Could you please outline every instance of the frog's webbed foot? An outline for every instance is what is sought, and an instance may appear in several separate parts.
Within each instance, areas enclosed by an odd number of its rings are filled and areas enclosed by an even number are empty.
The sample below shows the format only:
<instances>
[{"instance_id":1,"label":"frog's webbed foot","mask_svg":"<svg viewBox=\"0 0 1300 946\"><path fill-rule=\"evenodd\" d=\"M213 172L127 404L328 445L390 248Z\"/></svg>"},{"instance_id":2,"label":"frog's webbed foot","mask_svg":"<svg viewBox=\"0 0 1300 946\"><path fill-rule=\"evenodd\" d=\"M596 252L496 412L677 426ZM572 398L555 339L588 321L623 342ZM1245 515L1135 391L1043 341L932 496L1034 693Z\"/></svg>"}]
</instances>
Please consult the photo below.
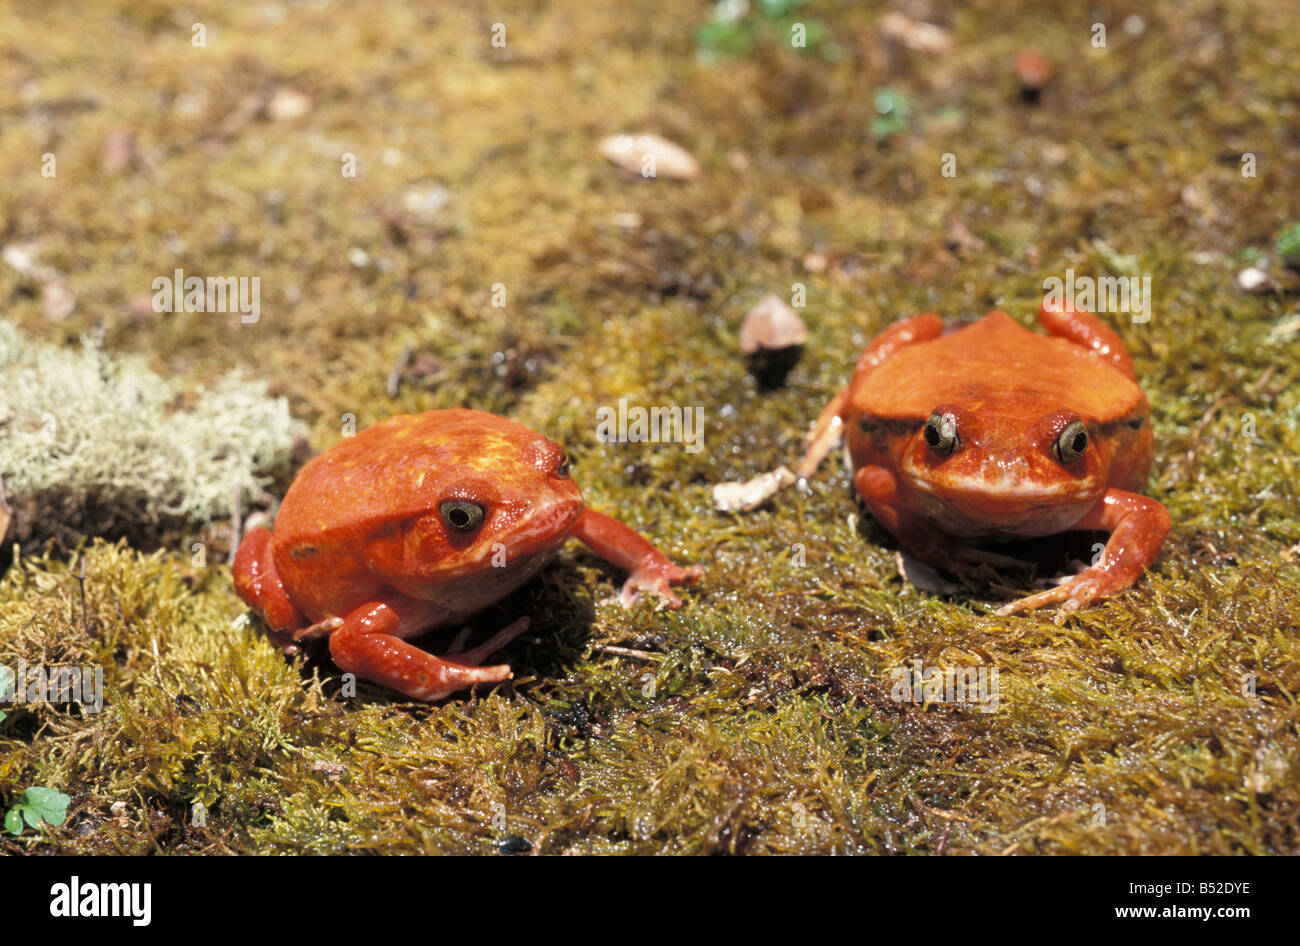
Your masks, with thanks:
<instances>
[{"instance_id":1,"label":"frog's webbed foot","mask_svg":"<svg viewBox=\"0 0 1300 946\"><path fill-rule=\"evenodd\" d=\"M1170 515L1162 504L1147 497L1111 488L1097 506L1075 525L1074 529L1111 531L1111 535L1097 563L1077 574L1064 579L1056 586L1012 602L997 610L998 616L1020 613L1060 602L1062 607L1055 619L1055 624L1062 625L1072 613L1103 597L1130 588L1154 561L1170 526Z\"/></svg>"},{"instance_id":2,"label":"frog's webbed foot","mask_svg":"<svg viewBox=\"0 0 1300 946\"><path fill-rule=\"evenodd\" d=\"M620 603L627 607L634 605L644 591L658 598L661 606L674 609L681 607L681 599L673 592L671 585L694 582L702 574L699 566L684 567L677 566L640 534L621 522L591 509L585 509L575 524L573 535L603 558L629 572L619 596Z\"/></svg>"},{"instance_id":3,"label":"frog's webbed foot","mask_svg":"<svg viewBox=\"0 0 1300 946\"><path fill-rule=\"evenodd\" d=\"M1059 626L1063 624L1073 612L1089 605L1099 598L1129 585L1121 584L1117 587L1107 587L1106 581L1089 569L1076 575L1067 577L1054 587L1044 590L1009 603L994 612L1000 617L1029 611L1060 602L1064 602L1053 621Z\"/></svg>"},{"instance_id":4,"label":"frog's webbed foot","mask_svg":"<svg viewBox=\"0 0 1300 946\"><path fill-rule=\"evenodd\" d=\"M701 575L700 566L682 568L666 561L662 564L650 563L630 574L622 586L618 599L623 608L631 608L639 602L644 592L658 599L658 606L673 609L681 608L682 601L673 591L670 585L693 582Z\"/></svg>"}]
</instances>

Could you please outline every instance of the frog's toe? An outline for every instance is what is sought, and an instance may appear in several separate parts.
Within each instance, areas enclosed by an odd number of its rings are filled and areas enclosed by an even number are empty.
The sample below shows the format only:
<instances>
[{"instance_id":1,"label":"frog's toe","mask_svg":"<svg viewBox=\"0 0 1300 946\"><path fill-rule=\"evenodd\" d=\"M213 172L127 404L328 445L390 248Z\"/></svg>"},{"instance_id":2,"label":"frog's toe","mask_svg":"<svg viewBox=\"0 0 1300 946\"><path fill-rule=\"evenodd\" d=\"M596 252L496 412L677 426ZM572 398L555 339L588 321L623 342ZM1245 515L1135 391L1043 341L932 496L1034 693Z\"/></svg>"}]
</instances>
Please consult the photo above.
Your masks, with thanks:
<instances>
[{"instance_id":1,"label":"frog's toe","mask_svg":"<svg viewBox=\"0 0 1300 946\"><path fill-rule=\"evenodd\" d=\"M1106 593L1103 579L1086 572L1064 578L1055 586L1012 602L998 609L995 613L1001 617L1036 609L1059 602L1062 606L1053 621L1059 626L1064 624L1073 613L1091 604Z\"/></svg>"},{"instance_id":2,"label":"frog's toe","mask_svg":"<svg viewBox=\"0 0 1300 946\"><path fill-rule=\"evenodd\" d=\"M658 576L648 576L644 577L632 575L623 583L618 599L620 604L625 608L636 607L645 593L658 599L659 606L674 609L680 608L682 604L681 600L672 590L668 580Z\"/></svg>"},{"instance_id":3,"label":"frog's toe","mask_svg":"<svg viewBox=\"0 0 1300 946\"><path fill-rule=\"evenodd\" d=\"M683 568L675 565L671 565L671 569L668 579L670 583L679 584L687 584L692 583L698 579L702 573L702 567L698 565Z\"/></svg>"},{"instance_id":4,"label":"frog's toe","mask_svg":"<svg viewBox=\"0 0 1300 946\"><path fill-rule=\"evenodd\" d=\"M268 640L286 656L291 657L301 653L302 649L290 634L278 632L264 626L264 632Z\"/></svg>"},{"instance_id":5,"label":"frog's toe","mask_svg":"<svg viewBox=\"0 0 1300 946\"><path fill-rule=\"evenodd\" d=\"M675 583L687 583L695 580L700 574L699 568L683 569L673 565L670 571L657 571L630 575L622 587L619 597L620 603L627 608L635 606L645 594L656 599L656 608L679 609L683 603L671 586Z\"/></svg>"},{"instance_id":6,"label":"frog's toe","mask_svg":"<svg viewBox=\"0 0 1300 946\"><path fill-rule=\"evenodd\" d=\"M995 611L996 616L1007 616L1033 610L1065 600L1070 597L1070 582L1064 582L1046 590L1012 601Z\"/></svg>"},{"instance_id":7,"label":"frog's toe","mask_svg":"<svg viewBox=\"0 0 1300 946\"><path fill-rule=\"evenodd\" d=\"M492 636L488 641L468 651L460 650L467 635L461 633L453 644L453 650L443 655L444 661L455 657L455 662L470 666L477 666L485 659L503 648L512 640L528 630L531 623L530 618L525 616L518 619Z\"/></svg>"},{"instance_id":8,"label":"frog's toe","mask_svg":"<svg viewBox=\"0 0 1300 946\"><path fill-rule=\"evenodd\" d=\"M688 584L698 579L702 572L701 566L682 567L666 561L650 564L631 573L622 586L618 601L626 608L631 608L639 602L644 593L658 599L658 607L676 609L682 607L682 601L671 588L672 584Z\"/></svg>"},{"instance_id":9,"label":"frog's toe","mask_svg":"<svg viewBox=\"0 0 1300 946\"><path fill-rule=\"evenodd\" d=\"M1087 606L1095 599L1095 595L1072 593L1061 605L1053 620L1057 626L1063 626L1075 612Z\"/></svg>"},{"instance_id":10,"label":"frog's toe","mask_svg":"<svg viewBox=\"0 0 1300 946\"><path fill-rule=\"evenodd\" d=\"M1094 603L1099 599L1117 588L1110 587L1104 578L1084 572L1077 576L1075 581L1069 584L1069 596L1063 603L1055 621L1058 626L1063 625L1071 614Z\"/></svg>"},{"instance_id":11,"label":"frog's toe","mask_svg":"<svg viewBox=\"0 0 1300 946\"><path fill-rule=\"evenodd\" d=\"M326 636L343 625L344 619L340 617L331 617L304 628L293 631L291 637L293 642L299 642L305 639L312 639Z\"/></svg>"},{"instance_id":12,"label":"frog's toe","mask_svg":"<svg viewBox=\"0 0 1300 946\"><path fill-rule=\"evenodd\" d=\"M1073 599L1069 599L1062 604L1054 619L1054 623L1058 626L1063 626L1072 614L1085 605Z\"/></svg>"}]
</instances>

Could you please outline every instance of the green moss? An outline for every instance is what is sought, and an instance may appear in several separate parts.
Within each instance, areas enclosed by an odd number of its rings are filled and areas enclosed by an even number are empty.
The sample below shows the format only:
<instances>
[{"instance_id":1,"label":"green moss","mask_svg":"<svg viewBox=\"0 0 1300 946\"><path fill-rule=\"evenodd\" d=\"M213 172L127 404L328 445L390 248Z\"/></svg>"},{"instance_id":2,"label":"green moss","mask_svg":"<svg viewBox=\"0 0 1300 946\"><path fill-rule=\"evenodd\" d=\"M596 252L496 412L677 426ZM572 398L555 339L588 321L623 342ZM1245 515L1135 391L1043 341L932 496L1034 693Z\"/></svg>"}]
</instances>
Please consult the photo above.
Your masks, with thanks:
<instances>
[{"instance_id":1,"label":"green moss","mask_svg":"<svg viewBox=\"0 0 1300 946\"><path fill-rule=\"evenodd\" d=\"M1300 224L1293 224L1279 235L1275 244L1275 250L1280 258L1292 265L1300 263Z\"/></svg>"},{"instance_id":2,"label":"green moss","mask_svg":"<svg viewBox=\"0 0 1300 946\"><path fill-rule=\"evenodd\" d=\"M1089 28L1020 2L944 15L954 45L943 58L907 52L879 38L871 8L812 1L797 12L822 22L841 50L833 63L761 42L735 60L698 61L699 3L673 0L606 15L590 4L506 5L503 51L474 11L383 2L264 21L256 6L211 13L208 49L195 50L164 4L35 9L0 19L7 147L0 154L7 242L40 241L40 260L64 275L79 303L66 322L47 322L32 278L0 266L6 318L70 358L101 359L75 342L100 325L105 353L137 355L188 407L236 366L309 423L315 448L336 442L346 413L363 427L393 413L467 404L506 413L566 443L588 502L621 516L706 574L677 613L609 606L620 577L575 546L546 575L474 622L483 631L530 612L536 630L509 647L514 686L425 707L370 686L344 700L329 662L289 664L249 626L223 567L136 544L87 544L84 614L77 561L25 554L0 583L0 662L103 666L109 695L104 713L26 703L0 722L0 808L36 784L72 795L66 825L0 841L7 850L489 852L515 834L541 852L1294 853L1300 850L1300 563L1300 351L1276 326L1294 317L1295 296L1239 293L1232 280L1247 247L1268 247L1300 214L1288 167L1296 116L1290 63L1300 46L1285 4L1155 3L1139 36L1110 21L1108 47L1092 49ZM1048 274L1105 274L1115 265L1152 275L1156 310L1147 324L1108 316L1132 350L1152 403L1158 453L1150 493L1169 506L1176 525L1150 577L1057 628L1048 614L998 619L991 611L1027 584L1006 574L942 597L900 582L889 536L858 515L844 472L832 463L810 489L741 519L711 512L708 486L795 459L802 434L876 330L918 310L971 319L997 305L1028 324ZM805 284L810 340L785 389L761 394L737 353L734 329L754 301ZM130 303L173 270L262 277L263 319L143 314ZM595 410L618 401L703 407L707 449L598 442ZM894 701L891 672L913 662L999 668L999 710ZM699 182L627 179L595 152L600 136L644 127L680 141L703 165ZM1038 108L1021 103L1010 62L1029 46L1058 65ZM881 87L907 97L911 121L882 145L870 131ZM145 171L103 171L99 155L114 129L134 131ZM305 117L274 122L256 106L280 85L312 97ZM58 178L44 180L32 155L58 153ZM226 515L222 485L197 517ZM87 422L88 449L118 435ZM342 153L358 156L358 177L339 174ZM277 407L262 426L286 433ZM953 218L979 240L954 240Z\"/></svg>"}]
</instances>

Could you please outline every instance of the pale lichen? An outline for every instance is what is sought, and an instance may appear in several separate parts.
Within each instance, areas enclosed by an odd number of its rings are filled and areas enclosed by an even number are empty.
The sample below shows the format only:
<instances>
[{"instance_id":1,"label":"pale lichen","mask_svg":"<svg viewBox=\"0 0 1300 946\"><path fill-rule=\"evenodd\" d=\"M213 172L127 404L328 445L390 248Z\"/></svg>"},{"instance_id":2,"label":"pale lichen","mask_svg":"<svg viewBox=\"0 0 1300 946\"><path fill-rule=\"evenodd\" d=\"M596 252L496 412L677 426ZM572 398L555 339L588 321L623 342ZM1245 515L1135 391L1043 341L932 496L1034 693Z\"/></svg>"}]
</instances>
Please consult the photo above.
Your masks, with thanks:
<instances>
[{"instance_id":1,"label":"pale lichen","mask_svg":"<svg viewBox=\"0 0 1300 946\"><path fill-rule=\"evenodd\" d=\"M26 543L51 538L67 544L84 535L128 535L137 540L159 539L166 530L207 524L251 503L274 479L288 471L294 439L305 434L305 426L291 417L285 399L268 396L266 383L232 371L208 387L188 392L184 383L155 374L138 356L106 354L88 337L77 348L30 342L12 323L0 322L0 477L14 517L8 539Z\"/></svg>"}]
</instances>

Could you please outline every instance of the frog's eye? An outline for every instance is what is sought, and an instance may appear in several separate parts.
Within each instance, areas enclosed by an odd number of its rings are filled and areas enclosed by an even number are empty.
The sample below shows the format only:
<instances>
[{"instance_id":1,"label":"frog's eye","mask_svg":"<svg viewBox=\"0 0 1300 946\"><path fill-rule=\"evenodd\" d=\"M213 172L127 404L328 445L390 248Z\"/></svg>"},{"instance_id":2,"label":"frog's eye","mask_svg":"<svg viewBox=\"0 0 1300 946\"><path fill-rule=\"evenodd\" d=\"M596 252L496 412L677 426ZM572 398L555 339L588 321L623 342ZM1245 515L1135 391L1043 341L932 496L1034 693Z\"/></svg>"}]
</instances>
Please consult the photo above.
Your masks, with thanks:
<instances>
[{"instance_id":1,"label":"frog's eye","mask_svg":"<svg viewBox=\"0 0 1300 946\"><path fill-rule=\"evenodd\" d=\"M1078 459L1085 451L1089 442L1089 437L1082 421L1076 419L1066 426L1052 444L1053 453L1060 462L1067 465Z\"/></svg>"},{"instance_id":2,"label":"frog's eye","mask_svg":"<svg viewBox=\"0 0 1300 946\"><path fill-rule=\"evenodd\" d=\"M567 478L569 475L571 462L569 457L566 452L555 472L556 477Z\"/></svg>"},{"instance_id":3,"label":"frog's eye","mask_svg":"<svg viewBox=\"0 0 1300 946\"><path fill-rule=\"evenodd\" d=\"M469 532L474 530L482 523L485 516L485 511L483 507L475 503L465 500L449 500L442 503L439 508L440 517L445 525L450 529L457 532Z\"/></svg>"},{"instance_id":4,"label":"frog's eye","mask_svg":"<svg viewBox=\"0 0 1300 946\"><path fill-rule=\"evenodd\" d=\"M929 418L924 426L923 435L927 444L933 452L940 456L946 456L952 453L959 443L959 439L957 435L955 418L951 414L941 413L934 413Z\"/></svg>"}]
</instances>

